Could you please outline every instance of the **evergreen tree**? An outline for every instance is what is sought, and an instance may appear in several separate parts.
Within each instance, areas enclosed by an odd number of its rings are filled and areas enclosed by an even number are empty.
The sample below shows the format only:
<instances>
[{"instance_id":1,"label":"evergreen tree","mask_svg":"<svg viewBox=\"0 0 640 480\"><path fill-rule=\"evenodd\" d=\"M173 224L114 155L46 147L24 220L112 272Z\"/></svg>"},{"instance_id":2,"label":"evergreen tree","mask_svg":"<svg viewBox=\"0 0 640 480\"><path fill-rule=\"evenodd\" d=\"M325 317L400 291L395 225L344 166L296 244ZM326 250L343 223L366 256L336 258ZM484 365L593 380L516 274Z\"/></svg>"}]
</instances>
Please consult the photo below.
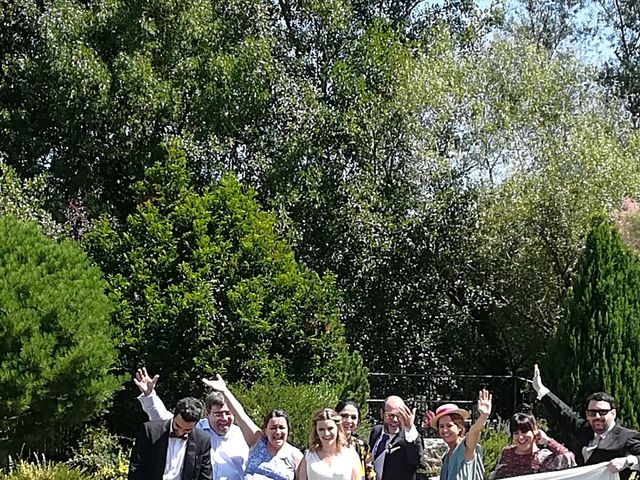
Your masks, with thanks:
<instances>
[{"instance_id":1,"label":"evergreen tree","mask_svg":"<svg viewBox=\"0 0 640 480\"><path fill-rule=\"evenodd\" d=\"M34 222L21 222L12 216L0 216L0 463L7 460L6 454L61 452L73 439L74 429L103 412L121 381L111 372L117 357L113 329L109 322L111 306L105 294L106 285L98 269L90 265L85 255L74 242L67 240L57 243L45 236Z\"/></svg>"},{"instance_id":2,"label":"evergreen tree","mask_svg":"<svg viewBox=\"0 0 640 480\"><path fill-rule=\"evenodd\" d=\"M598 217L594 221L568 295L564 317L551 347L547 368L556 382L555 390L560 397L573 404L577 411L583 411L585 397L596 391L606 391L612 394L617 402L618 417L629 427L637 428L639 424L640 376L640 281L640 262L635 252L623 242L617 229L606 219Z\"/></svg>"},{"instance_id":3,"label":"evergreen tree","mask_svg":"<svg viewBox=\"0 0 640 480\"><path fill-rule=\"evenodd\" d=\"M87 236L87 247L107 276L116 306L115 322L124 332L124 340L120 347L122 372L132 372L142 364L162 376L161 388L171 388L161 393L168 405L186 394L201 395L203 388L198 379L220 373L231 382L254 382L267 378L284 378L297 383L332 381L339 375L338 361L348 352L338 309L339 294L331 276L320 277L296 261L288 243L276 233L274 216L261 210L251 191L247 192L233 176L226 176L200 191L193 186L192 177L187 171L185 154L178 142L168 144L167 161L148 170L145 181L139 184L139 202L136 213L129 216L124 224L104 219ZM122 432L136 424L138 420L129 419L130 413L139 411L133 390L117 398L113 417Z\"/></svg>"}]
</instances>

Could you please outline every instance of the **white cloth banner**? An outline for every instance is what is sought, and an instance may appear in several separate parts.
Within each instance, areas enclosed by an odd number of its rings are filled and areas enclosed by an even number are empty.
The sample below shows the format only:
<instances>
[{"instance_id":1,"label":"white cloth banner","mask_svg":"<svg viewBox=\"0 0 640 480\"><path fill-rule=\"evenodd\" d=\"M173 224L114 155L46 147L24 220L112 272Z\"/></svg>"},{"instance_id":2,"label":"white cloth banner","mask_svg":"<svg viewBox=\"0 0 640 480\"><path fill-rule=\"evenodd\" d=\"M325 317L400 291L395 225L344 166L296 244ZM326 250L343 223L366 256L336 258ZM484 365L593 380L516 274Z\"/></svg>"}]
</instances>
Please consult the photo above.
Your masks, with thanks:
<instances>
[{"instance_id":1,"label":"white cloth banner","mask_svg":"<svg viewBox=\"0 0 640 480\"><path fill-rule=\"evenodd\" d=\"M618 472L610 472L607 467L608 462L598 464L568 469L521 476L511 477L508 480L619 480Z\"/></svg>"}]
</instances>

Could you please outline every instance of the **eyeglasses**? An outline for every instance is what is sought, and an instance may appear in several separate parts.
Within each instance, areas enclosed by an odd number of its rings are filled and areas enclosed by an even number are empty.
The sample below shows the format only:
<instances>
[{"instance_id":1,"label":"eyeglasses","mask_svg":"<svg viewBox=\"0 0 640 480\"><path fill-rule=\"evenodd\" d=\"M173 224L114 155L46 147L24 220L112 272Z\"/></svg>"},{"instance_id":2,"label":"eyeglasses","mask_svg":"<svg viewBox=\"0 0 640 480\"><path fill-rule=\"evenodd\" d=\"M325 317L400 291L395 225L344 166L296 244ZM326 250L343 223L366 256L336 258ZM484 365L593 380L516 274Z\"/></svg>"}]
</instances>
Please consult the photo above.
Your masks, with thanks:
<instances>
[{"instance_id":1,"label":"eyeglasses","mask_svg":"<svg viewBox=\"0 0 640 480\"><path fill-rule=\"evenodd\" d=\"M212 412L210 413L214 418L219 419L223 418L227 416L231 416L232 415L230 411L219 411L215 412Z\"/></svg>"},{"instance_id":2,"label":"eyeglasses","mask_svg":"<svg viewBox=\"0 0 640 480\"><path fill-rule=\"evenodd\" d=\"M595 417L599 414L600 417L604 417L614 409L590 409L588 410L587 411L587 415L591 417Z\"/></svg>"},{"instance_id":3,"label":"eyeglasses","mask_svg":"<svg viewBox=\"0 0 640 480\"><path fill-rule=\"evenodd\" d=\"M358 420L358 415L354 414L341 413L340 416L342 419L347 420L345 419L350 419L355 421Z\"/></svg>"},{"instance_id":4,"label":"eyeglasses","mask_svg":"<svg viewBox=\"0 0 640 480\"><path fill-rule=\"evenodd\" d=\"M389 412L385 411L384 413L384 417L388 419L398 419L398 415L397 413Z\"/></svg>"}]
</instances>

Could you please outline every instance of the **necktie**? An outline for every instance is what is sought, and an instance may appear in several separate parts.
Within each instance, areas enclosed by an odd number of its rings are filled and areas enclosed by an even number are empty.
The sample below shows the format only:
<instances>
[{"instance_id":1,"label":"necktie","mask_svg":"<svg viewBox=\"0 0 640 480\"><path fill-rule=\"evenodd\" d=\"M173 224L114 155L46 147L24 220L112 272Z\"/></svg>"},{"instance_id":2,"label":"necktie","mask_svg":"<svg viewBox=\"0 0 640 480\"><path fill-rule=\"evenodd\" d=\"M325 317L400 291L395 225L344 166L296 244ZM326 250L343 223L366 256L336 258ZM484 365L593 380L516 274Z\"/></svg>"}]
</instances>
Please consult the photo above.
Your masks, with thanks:
<instances>
[{"instance_id":1,"label":"necktie","mask_svg":"<svg viewBox=\"0 0 640 480\"><path fill-rule=\"evenodd\" d=\"M386 446L387 441L389 437L389 435L385 433L383 433L376 447L376 449L374 453L374 459L375 459L380 456L384 450Z\"/></svg>"},{"instance_id":2,"label":"necktie","mask_svg":"<svg viewBox=\"0 0 640 480\"><path fill-rule=\"evenodd\" d=\"M600 441L602 437L599 435L595 435L593 439L590 441L589 445L582 448L582 452L585 463L587 463L594 450L597 448Z\"/></svg>"}]
</instances>

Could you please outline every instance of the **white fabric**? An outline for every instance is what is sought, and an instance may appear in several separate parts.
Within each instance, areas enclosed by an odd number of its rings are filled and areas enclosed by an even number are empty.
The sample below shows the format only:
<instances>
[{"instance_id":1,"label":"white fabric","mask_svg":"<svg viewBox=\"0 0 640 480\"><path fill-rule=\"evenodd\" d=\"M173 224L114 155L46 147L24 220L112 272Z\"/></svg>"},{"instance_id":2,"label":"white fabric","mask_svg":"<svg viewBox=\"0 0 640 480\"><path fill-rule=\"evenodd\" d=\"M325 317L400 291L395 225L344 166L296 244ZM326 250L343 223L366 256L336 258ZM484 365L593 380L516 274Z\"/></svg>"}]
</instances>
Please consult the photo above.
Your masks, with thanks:
<instances>
[{"instance_id":1,"label":"white fabric","mask_svg":"<svg viewBox=\"0 0 640 480\"><path fill-rule=\"evenodd\" d=\"M382 478L383 469L384 465L384 459L386 455L387 446L392 436L383 437L384 431L383 431L376 441L374 446L371 451L375 453L378 449L380 443L384 441L384 448L382 452L374 459L374 468L376 475L378 479Z\"/></svg>"},{"instance_id":2,"label":"white fabric","mask_svg":"<svg viewBox=\"0 0 640 480\"><path fill-rule=\"evenodd\" d=\"M249 452L249 448L239 427L233 423L226 435L218 435L210 426L207 418L203 418L196 424L196 428L203 430L210 436L211 446L211 459L213 474L213 480L240 480L244 479L244 473ZM149 396L142 394L137 397L144 411L148 416L150 421L173 419L173 414L167 410L163 402L154 390Z\"/></svg>"},{"instance_id":3,"label":"white fabric","mask_svg":"<svg viewBox=\"0 0 640 480\"><path fill-rule=\"evenodd\" d=\"M308 480L352 480L352 474L354 463L359 465L360 461L354 449L350 448L343 448L339 454L329 459L321 460L315 451L307 451L305 454L307 469L307 476Z\"/></svg>"},{"instance_id":4,"label":"white fabric","mask_svg":"<svg viewBox=\"0 0 640 480\"><path fill-rule=\"evenodd\" d=\"M384 465L384 461L386 454L387 450L387 446L390 441L395 435L388 434L383 430L382 434L378 438L371 450L371 452L376 452L380 443L383 439L383 434L389 435L385 440L384 450L374 460L373 466L377 476L377 478L382 478L383 469ZM404 431L405 435L405 441L408 443L412 443L418 438L419 434L414 424L410 429Z\"/></svg>"},{"instance_id":5,"label":"white fabric","mask_svg":"<svg viewBox=\"0 0 640 480\"><path fill-rule=\"evenodd\" d=\"M163 475L163 480L181 480L182 476L182 472L186 451L187 443L186 439L178 438L172 438L170 437L168 441L168 445L166 457L165 469ZM173 432L173 419L170 428L170 432Z\"/></svg>"},{"instance_id":6,"label":"white fabric","mask_svg":"<svg viewBox=\"0 0 640 480\"><path fill-rule=\"evenodd\" d=\"M599 463L599 464L580 467L557 471L553 471L536 474L525 475L512 477L508 480L619 480L619 476L618 472L610 472L607 467L609 462Z\"/></svg>"}]
</instances>

